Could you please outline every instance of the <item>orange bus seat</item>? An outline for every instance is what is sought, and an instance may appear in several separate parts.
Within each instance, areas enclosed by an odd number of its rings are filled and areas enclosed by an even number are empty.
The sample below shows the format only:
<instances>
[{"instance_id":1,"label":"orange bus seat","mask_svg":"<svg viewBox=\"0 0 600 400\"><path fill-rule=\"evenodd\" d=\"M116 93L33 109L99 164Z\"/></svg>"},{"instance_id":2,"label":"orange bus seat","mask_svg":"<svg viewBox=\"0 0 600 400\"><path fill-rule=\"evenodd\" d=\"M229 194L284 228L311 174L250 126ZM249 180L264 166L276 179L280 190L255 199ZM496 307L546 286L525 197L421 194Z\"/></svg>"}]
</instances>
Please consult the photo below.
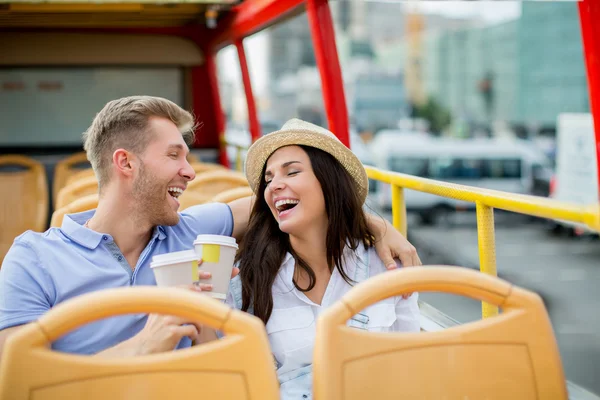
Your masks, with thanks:
<instances>
[{"instance_id":1,"label":"orange bus seat","mask_svg":"<svg viewBox=\"0 0 600 400\"><path fill-rule=\"evenodd\" d=\"M194 191L208 198L208 201L221 192L234 188L243 187L250 187L244 174L238 172L225 169L216 169L201 173L192 181L188 183L187 190L185 191Z\"/></svg>"},{"instance_id":2,"label":"orange bus seat","mask_svg":"<svg viewBox=\"0 0 600 400\"><path fill-rule=\"evenodd\" d=\"M566 383L561 361L551 324L543 303L537 294L514 286L498 278L460 267L427 266L429 267L400 269L376 276L355 286L339 301L322 313L317 322L313 367L314 398L318 400L385 399L538 399L567 400ZM386 298L413 291L434 291L466 296L494 304L502 308L503 312L496 316L435 332L405 333L373 333L346 326L346 321L368 306Z\"/></svg>"},{"instance_id":3,"label":"orange bus seat","mask_svg":"<svg viewBox=\"0 0 600 400\"><path fill-rule=\"evenodd\" d=\"M71 184L81 179L91 177L95 177L95 174L92 168L87 168L76 171L72 171L74 172L67 178L66 183L63 187Z\"/></svg>"},{"instance_id":4,"label":"orange bus seat","mask_svg":"<svg viewBox=\"0 0 600 400\"><path fill-rule=\"evenodd\" d=\"M228 203L235 200L253 195L253 190L249 187L239 187L237 188L230 189L222 192L213 197L211 201L214 202Z\"/></svg>"},{"instance_id":5,"label":"orange bus seat","mask_svg":"<svg viewBox=\"0 0 600 400\"><path fill-rule=\"evenodd\" d=\"M210 202L212 198L210 195L204 195L198 192L186 190L178 199L180 203L179 211L183 211L190 207L197 205L204 204Z\"/></svg>"},{"instance_id":6,"label":"orange bus seat","mask_svg":"<svg viewBox=\"0 0 600 400\"><path fill-rule=\"evenodd\" d=\"M196 174L199 174L207 171L214 170L225 170L227 169L223 166L219 164L210 163L198 162L190 162L190 164L194 170Z\"/></svg>"},{"instance_id":7,"label":"orange bus seat","mask_svg":"<svg viewBox=\"0 0 600 400\"><path fill-rule=\"evenodd\" d=\"M264 324L257 318L247 313L235 310L222 303L207 296L177 288L141 287L129 287L104 290L86 294L57 305L36 321L26 325L7 338L0 366L0 400L50 399L123 400L137 399L152 400L157 399L198 400L221 399L274 400L279 398L278 382ZM222 339L189 348L154 355L120 358L95 357L57 352L49 348L50 343L77 327L107 317L135 313L154 313L184 317L222 331L225 335Z\"/></svg>"},{"instance_id":8,"label":"orange bus seat","mask_svg":"<svg viewBox=\"0 0 600 400\"><path fill-rule=\"evenodd\" d=\"M28 230L43 232L46 228L49 204L48 191L45 169L42 164L28 157L17 155L2 155L0 159L0 185L3 195L0 201L1 205L0 218L0 265L5 255L17 236Z\"/></svg>"},{"instance_id":9,"label":"orange bus seat","mask_svg":"<svg viewBox=\"0 0 600 400\"><path fill-rule=\"evenodd\" d=\"M56 164L53 181L53 201L56 202L59 191L67 184L67 181L70 176L81 170L76 166L83 164L89 164L86 153L84 152L78 152L63 159Z\"/></svg>"},{"instance_id":10,"label":"orange bus seat","mask_svg":"<svg viewBox=\"0 0 600 400\"><path fill-rule=\"evenodd\" d=\"M59 191L55 206L56 210L64 207L74 201L84 196L91 194L98 194L98 183L95 176L80 179L64 187Z\"/></svg>"},{"instance_id":11,"label":"orange bus seat","mask_svg":"<svg viewBox=\"0 0 600 400\"><path fill-rule=\"evenodd\" d=\"M186 158L189 163L198 163L200 162L200 158L197 156L189 152Z\"/></svg>"},{"instance_id":12,"label":"orange bus seat","mask_svg":"<svg viewBox=\"0 0 600 400\"><path fill-rule=\"evenodd\" d=\"M98 204L98 194L97 193L89 195L77 199L65 206L53 212L50 227L60 227L65 215L70 214L77 213L90 210L97 208Z\"/></svg>"}]
</instances>

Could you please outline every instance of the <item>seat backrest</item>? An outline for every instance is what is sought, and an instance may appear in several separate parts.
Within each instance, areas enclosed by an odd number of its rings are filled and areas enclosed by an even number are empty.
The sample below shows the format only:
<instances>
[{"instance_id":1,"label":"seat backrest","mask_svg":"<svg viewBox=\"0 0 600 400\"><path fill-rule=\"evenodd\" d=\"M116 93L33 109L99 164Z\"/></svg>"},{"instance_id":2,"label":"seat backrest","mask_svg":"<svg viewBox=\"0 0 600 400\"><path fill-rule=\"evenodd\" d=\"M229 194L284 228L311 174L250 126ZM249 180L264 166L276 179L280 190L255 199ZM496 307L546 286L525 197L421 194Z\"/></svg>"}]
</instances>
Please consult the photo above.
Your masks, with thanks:
<instances>
[{"instance_id":1,"label":"seat backrest","mask_svg":"<svg viewBox=\"0 0 600 400\"><path fill-rule=\"evenodd\" d=\"M253 195L253 190L249 187L245 186L226 190L220 193L213 197L211 201L215 202L228 203L235 200Z\"/></svg>"},{"instance_id":2,"label":"seat backrest","mask_svg":"<svg viewBox=\"0 0 600 400\"><path fill-rule=\"evenodd\" d=\"M5 155L0 157L0 189L3 195L0 200L1 207L0 212L0 265L6 253L16 237L27 230L42 232L46 229L48 210L48 192L45 169L42 164L28 157L17 155Z\"/></svg>"},{"instance_id":3,"label":"seat backrest","mask_svg":"<svg viewBox=\"0 0 600 400\"><path fill-rule=\"evenodd\" d=\"M75 167L79 164L89 163L85 152L78 152L67 157L61 160L56 164L53 179L53 199L55 203L59 192L67 183L68 178L75 173L81 170Z\"/></svg>"},{"instance_id":4,"label":"seat backrest","mask_svg":"<svg viewBox=\"0 0 600 400\"><path fill-rule=\"evenodd\" d=\"M215 169L197 175L195 179L188 184L186 191L194 191L208 197L210 199L216 195L226 190L239 187L249 186L247 179L242 173L225 169Z\"/></svg>"},{"instance_id":5,"label":"seat backrest","mask_svg":"<svg viewBox=\"0 0 600 400\"><path fill-rule=\"evenodd\" d=\"M200 158L196 155L189 152L186 158L189 163L198 163L200 162Z\"/></svg>"},{"instance_id":6,"label":"seat backrest","mask_svg":"<svg viewBox=\"0 0 600 400\"><path fill-rule=\"evenodd\" d=\"M72 171L72 174L67 178L66 183L63 187L68 185L81 179L91 177L95 177L95 174L92 168L84 168L86 169L81 169L76 171Z\"/></svg>"},{"instance_id":7,"label":"seat backrest","mask_svg":"<svg viewBox=\"0 0 600 400\"><path fill-rule=\"evenodd\" d=\"M566 385L560 357L550 321L542 301L538 295L517 287L497 278L464 268L454 267L429 266L421 268L410 268L387 272L356 285L339 301L322 313L318 320L313 365L314 396L315 400L416 398L423 399L567 399ZM366 307L386 298L413 291L435 291L462 295L494 304L502 308L502 313L496 316L435 332L407 333L377 333L362 331L346 326L346 321Z\"/></svg>"},{"instance_id":8,"label":"seat backrest","mask_svg":"<svg viewBox=\"0 0 600 400\"><path fill-rule=\"evenodd\" d=\"M206 399L256 399L273 400L279 398L278 382L264 324L254 316L231 308L210 297L178 288L128 287L94 292L77 297L56 306L35 322L30 323L7 338L0 366L0 400L25 400L84 399L88 400L163 399L191 400ZM185 349L160 354L122 358L102 358L56 352L49 348L49 344L75 328L87 323L112 316L133 313L154 313L179 316L221 330L225 335L222 339ZM35 373L25 373L33 367Z\"/></svg>"},{"instance_id":9,"label":"seat backrest","mask_svg":"<svg viewBox=\"0 0 600 400\"><path fill-rule=\"evenodd\" d=\"M75 200L67 205L61 208L54 211L52 215L50 227L60 227L65 215L70 214L77 213L90 210L97 208L98 204L98 195L96 192L95 194L87 195Z\"/></svg>"},{"instance_id":10,"label":"seat backrest","mask_svg":"<svg viewBox=\"0 0 600 400\"><path fill-rule=\"evenodd\" d=\"M219 164L212 163L198 162L191 162L190 160L190 164L194 170L196 174L199 174L207 171L214 170L222 170L226 169L225 167Z\"/></svg>"},{"instance_id":11,"label":"seat backrest","mask_svg":"<svg viewBox=\"0 0 600 400\"><path fill-rule=\"evenodd\" d=\"M203 195L202 193L189 190L186 190L178 199L180 203L179 212L184 211L188 208L193 206L211 202L213 196L207 195Z\"/></svg>"},{"instance_id":12,"label":"seat backrest","mask_svg":"<svg viewBox=\"0 0 600 400\"><path fill-rule=\"evenodd\" d=\"M59 192L56 200L55 209L59 209L84 196L92 194L98 193L98 183L95 176L91 176L86 178L82 178L62 188Z\"/></svg>"}]
</instances>

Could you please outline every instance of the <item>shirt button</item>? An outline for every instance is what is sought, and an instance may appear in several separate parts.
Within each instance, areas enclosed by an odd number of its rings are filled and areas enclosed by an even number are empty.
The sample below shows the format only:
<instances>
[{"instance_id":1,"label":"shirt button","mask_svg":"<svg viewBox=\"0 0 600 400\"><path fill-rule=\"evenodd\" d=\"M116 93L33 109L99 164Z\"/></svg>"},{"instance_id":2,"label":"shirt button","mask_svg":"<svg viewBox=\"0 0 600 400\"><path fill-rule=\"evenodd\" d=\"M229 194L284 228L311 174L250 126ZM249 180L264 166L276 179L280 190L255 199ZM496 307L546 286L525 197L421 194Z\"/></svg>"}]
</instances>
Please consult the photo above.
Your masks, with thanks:
<instances>
[{"instance_id":1,"label":"shirt button","mask_svg":"<svg viewBox=\"0 0 600 400\"><path fill-rule=\"evenodd\" d=\"M123 257L122 256L118 256L118 260L121 261L122 261Z\"/></svg>"},{"instance_id":2,"label":"shirt button","mask_svg":"<svg viewBox=\"0 0 600 400\"><path fill-rule=\"evenodd\" d=\"M301 397L306 398L307 398L309 397L305 394Z\"/></svg>"},{"instance_id":3,"label":"shirt button","mask_svg":"<svg viewBox=\"0 0 600 400\"><path fill-rule=\"evenodd\" d=\"M105 236L103 236L103 240L106 240L104 241L108 240L108 238L105 234Z\"/></svg>"}]
</instances>

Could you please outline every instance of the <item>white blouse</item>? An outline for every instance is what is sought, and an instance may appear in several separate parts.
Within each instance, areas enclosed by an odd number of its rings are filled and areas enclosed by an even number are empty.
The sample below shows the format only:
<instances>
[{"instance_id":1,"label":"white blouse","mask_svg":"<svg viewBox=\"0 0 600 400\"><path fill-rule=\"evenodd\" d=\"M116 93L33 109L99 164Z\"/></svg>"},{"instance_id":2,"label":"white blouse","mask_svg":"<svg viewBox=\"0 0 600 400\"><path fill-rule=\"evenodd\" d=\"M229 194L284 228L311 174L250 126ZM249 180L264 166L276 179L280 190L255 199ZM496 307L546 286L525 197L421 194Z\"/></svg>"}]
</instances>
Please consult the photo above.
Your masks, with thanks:
<instances>
[{"instance_id":1,"label":"white blouse","mask_svg":"<svg viewBox=\"0 0 600 400\"><path fill-rule=\"evenodd\" d=\"M272 351L275 359L278 377L281 385L281 399L312 399L312 360L316 329L316 320L322 311L337 301L352 288L343 278L335 267L320 305L313 302L302 292L296 289L293 283L295 260L288 252L273 284L273 310L266 327ZM392 297L370 306L353 317L347 324L356 328L379 332L418 332L420 328L420 316L417 300L419 295L415 293L407 299L400 297ZM370 277L387 271L383 263L376 253L374 248L366 249L362 244L356 252L346 249L344 256L344 268L347 275L355 282L360 282ZM237 276L232 282L226 301L232 307L241 308L241 282Z\"/></svg>"}]
</instances>

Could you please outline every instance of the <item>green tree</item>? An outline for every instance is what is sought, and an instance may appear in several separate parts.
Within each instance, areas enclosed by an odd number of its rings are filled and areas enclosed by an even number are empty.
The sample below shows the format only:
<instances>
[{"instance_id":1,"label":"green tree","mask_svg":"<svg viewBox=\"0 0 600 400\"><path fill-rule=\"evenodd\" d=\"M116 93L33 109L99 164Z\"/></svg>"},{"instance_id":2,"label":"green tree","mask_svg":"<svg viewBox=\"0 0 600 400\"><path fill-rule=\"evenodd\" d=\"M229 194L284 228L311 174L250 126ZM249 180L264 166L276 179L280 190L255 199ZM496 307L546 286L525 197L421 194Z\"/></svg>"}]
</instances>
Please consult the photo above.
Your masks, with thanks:
<instances>
[{"instance_id":1,"label":"green tree","mask_svg":"<svg viewBox=\"0 0 600 400\"><path fill-rule=\"evenodd\" d=\"M452 120L450 112L445 108L436 100L432 97L429 97L426 103L422 105L417 105L413 107L413 117L425 119L430 124L430 128L433 133L437 135L441 134L442 131L449 126Z\"/></svg>"}]
</instances>

